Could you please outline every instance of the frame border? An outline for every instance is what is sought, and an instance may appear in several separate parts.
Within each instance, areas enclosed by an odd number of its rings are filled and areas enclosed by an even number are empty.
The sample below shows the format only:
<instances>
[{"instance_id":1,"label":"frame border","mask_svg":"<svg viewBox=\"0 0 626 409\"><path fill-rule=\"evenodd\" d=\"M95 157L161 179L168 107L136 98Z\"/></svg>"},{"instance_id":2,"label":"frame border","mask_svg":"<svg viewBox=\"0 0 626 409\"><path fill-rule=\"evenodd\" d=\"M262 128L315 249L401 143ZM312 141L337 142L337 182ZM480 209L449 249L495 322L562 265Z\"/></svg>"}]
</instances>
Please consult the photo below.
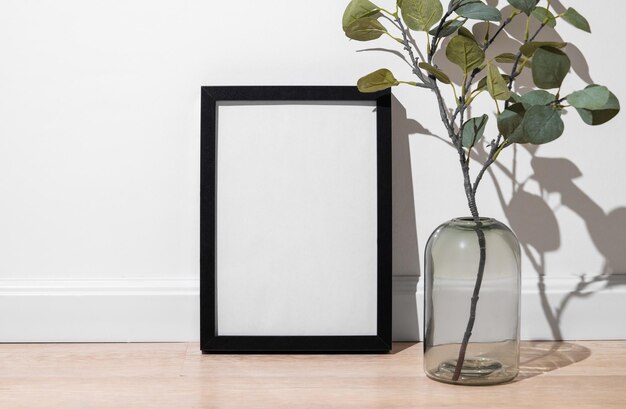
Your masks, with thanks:
<instances>
[{"instance_id":1,"label":"frame border","mask_svg":"<svg viewBox=\"0 0 626 409\"><path fill-rule=\"evenodd\" d=\"M201 137L200 226L200 310L201 332L200 346L203 353L375 353L391 351L392 291L392 216L391 123L391 93L389 89L375 93L361 93L355 86L202 86L201 91ZM217 101L375 101L377 113L377 244L377 336L218 336L216 324L216 246L216 153L217 131L216 127Z\"/></svg>"}]
</instances>

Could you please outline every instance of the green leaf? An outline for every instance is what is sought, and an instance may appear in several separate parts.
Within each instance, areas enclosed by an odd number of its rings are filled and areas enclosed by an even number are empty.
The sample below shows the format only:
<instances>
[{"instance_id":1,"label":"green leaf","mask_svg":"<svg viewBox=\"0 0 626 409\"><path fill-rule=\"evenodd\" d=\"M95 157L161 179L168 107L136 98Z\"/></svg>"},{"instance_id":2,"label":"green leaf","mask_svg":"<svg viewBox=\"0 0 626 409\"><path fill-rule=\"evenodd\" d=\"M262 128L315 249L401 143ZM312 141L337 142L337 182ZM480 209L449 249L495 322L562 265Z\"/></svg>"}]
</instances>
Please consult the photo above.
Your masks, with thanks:
<instances>
[{"instance_id":1,"label":"green leaf","mask_svg":"<svg viewBox=\"0 0 626 409\"><path fill-rule=\"evenodd\" d=\"M510 92L504 79L502 75L494 64L490 62L487 66L487 87L488 91L494 100L500 100L505 101L510 98Z\"/></svg>"},{"instance_id":2,"label":"green leaf","mask_svg":"<svg viewBox=\"0 0 626 409\"><path fill-rule=\"evenodd\" d=\"M450 20L445 22L439 34L440 38L446 37L452 34L457 31L466 22L462 20ZM437 33L438 26L437 26L430 30L429 34L434 36L438 34Z\"/></svg>"},{"instance_id":3,"label":"green leaf","mask_svg":"<svg viewBox=\"0 0 626 409\"><path fill-rule=\"evenodd\" d=\"M516 55L512 53L502 53L495 57L495 60L499 63L515 63L516 59Z\"/></svg>"},{"instance_id":4,"label":"green leaf","mask_svg":"<svg viewBox=\"0 0 626 409\"><path fill-rule=\"evenodd\" d=\"M342 26L344 31L355 21L364 17L368 17L378 13L380 10L380 8L368 0L352 0L345 9L342 20Z\"/></svg>"},{"instance_id":5,"label":"green leaf","mask_svg":"<svg viewBox=\"0 0 626 409\"><path fill-rule=\"evenodd\" d=\"M445 84L449 84L451 83L450 79L444 72L430 64L424 62L420 62L419 67L423 69L436 78L441 82Z\"/></svg>"},{"instance_id":6,"label":"green leaf","mask_svg":"<svg viewBox=\"0 0 626 409\"><path fill-rule=\"evenodd\" d=\"M482 90L487 89L487 83L488 77L486 76L479 81L477 85L476 90ZM503 74L502 76L504 79L507 86L510 80L510 76Z\"/></svg>"},{"instance_id":7,"label":"green leaf","mask_svg":"<svg viewBox=\"0 0 626 409\"><path fill-rule=\"evenodd\" d=\"M517 56L512 53L503 53L495 57L495 59L498 63L513 64L515 63ZM531 68L532 64L531 60L521 55L519 62L519 66L517 67Z\"/></svg>"},{"instance_id":8,"label":"green leaf","mask_svg":"<svg viewBox=\"0 0 626 409\"><path fill-rule=\"evenodd\" d=\"M520 50L524 56L531 58L536 51L541 47L564 48L568 43L558 42L529 42L520 47Z\"/></svg>"},{"instance_id":9,"label":"green leaf","mask_svg":"<svg viewBox=\"0 0 626 409\"><path fill-rule=\"evenodd\" d=\"M409 28L416 31L429 31L431 27L439 21L443 15L443 7L440 0L403 0L401 11L402 17Z\"/></svg>"},{"instance_id":10,"label":"green leaf","mask_svg":"<svg viewBox=\"0 0 626 409\"><path fill-rule=\"evenodd\" d=\"M482 0L451 0L451 6L453 9L458 7L463 6L470 3L482 2Z\"/></svg>"},{"instance_id":11,"label":"green leaf","mask_svg":"<svg viewBox=\"0 0 626 409\"><path fill-rule=\"evenodd\" d=\"M488 78L489 77L485 76L478 83L476 89L479 90L487 90L487 84ZM504 79L507 85L507 87L510 80L510 76L505 74L501 74Z\"/></svg>"},{"instance_id":12,"label":"green leaf","mask_svg":"<svg viewBox=\"0 0 626 409\"><path fill-rule=\"evenodd\" d=\"M510 104L519 103L521 102L521 96L518 94L512 91L511 92L511 97L509 100Z\"/></svg>"},{"instance_id":13,"label":"green leaf","mask_svg":"<svg viewBox=\"0 0 626 409\"><path fill-rule=\"evenodd\" d=\"M523 122L523 131L528 142L537 145L544 144L555 140L563 134L564 128L564 124L561 118L560 111L552 107L540 105L535 105L526 111Z\"/></svg>"},{"instance_id":14,"label":"green leaf","mask_svg":"<svg viewBox=\"0 0 626 409\"><path fill-rule=\"evenodd\" d=\"M579 13L573 8L569 7L566 11L562 16L563 19L575 27L586 32L591 33L591 29L589 24L586 18Z\"/></svg>"},{"instance_id":15,"label":"green leaf","mask_svg":"<svg viewBox=\"0 0 626 409\"><path fill-rule=\"evenodd\" d=\"M488 21L495 21L499 22L502 18L500 11L496 8L485 4L481 1L475 0L477 1L466 2L455 10L458 15L470 19Z\"/></svg>"},{"instance_id":16,"label":"green leaf","mask_svg":"<svg viewBox=\"0 0 626 409\"><path fill-rule=\"evenodd\" d=\"M539 22L544 23L550 27L554 28L557 23L556 19L552 12L545 8L537 6L532 12L532 14Z\"/></svg>"},{"instance_id":17,"label":"green leaf","mask_svg":"<svg viewBox=\"0 0 626 409\"><path fill-rule=\"evenodd\" d=\"M487 88L487 77L485 76L479 81L476 87L476 90L482 90Z\"/></svg>"},{"instance_id":18,"label":"green leaf","mask_svg":"<svg viewBox=\"0 0 626 409\"><path fill-rule=\"evenodd\" d=\"M521 96L519 101L523 104L525 109L527 110L536 105L547 106L556 101L556 96L544 90L533 90Z\"/></svg>"},{"instance_id":19,"label":"green leaf","mask_svg":"<svg viewBox=\"0 0 626 409\"><path fill-rule=\"evenodd\" d=\"M522 11L529 16L530 16L532 12L536 6L538 4L539 0L508 0L509 4L510 4L517 9Z\"/></svg>"},{"instance_id":20,"label":"green leaf","mask_svg":"<svg viewBox=\"0 0 626 409\"><path fill-rule=\"evenodd\" d=\"M460 35L468 38L474 41L476 41L475 37L471 31L465 27L460 27L458 30L458 35Z\"/></svg>"},{"instance_id":21,"label":"green leaf","mask_svg":"<svg viewBox=\"0 0 626 409\"><path fill-rule=\"evenodd\" d=\"M364 17L356 20L347 27L344 34L351 39L359 41L368 41L376 39L383 35L386 31L385 27L375 18L371 17Z\"/></svg>"},{"instance_id":22,"label":"green leaf","mask_svg":"<svg viewBox=\"0 0 626 409\"><path fill-rule=\"evenodd\" d=\"M571 66L570 60L566 54L560 50L552 47L542 46L534 54L532 71L534 84L539 88L546 89L559 88L568 73Z\"/></svg>"},{"instance_id":23,"label":"green leaf","mask_svg":"<svg viewBox=\"0 0 626 409\"><path fill-rule=\"evenodd\" d=\"M480 117L472 118L465 122L463 126L462 139L462 145L467 148L473 147L483 136L488 119L488 115L483 115Z\"/></svg>"},{"instance_id":24,"label":"green leaf","mask_svg":"<svg viewBox=\"0 0 626 409\"><path fill-rule=\"evenodd\" d=\"M620 109L620 104L617 98L613 93L609 92L609 98L606 104L600 108L595 110L583 109L577 108L577 111L585 123L589 125L600 125L609 121L619 113ZM596 87L596 85L591 85L586 88Z\"/></svg>"},{"instance_id":25,"label":"green leaf","mask_svg":"<svg viewBox=\"0 0 626 409\"><path fill-rule=\"evenodd\" d=\"M479 66L485 61L485 54L476 41L461 35L457 35L449 42L446 51L446 55L449 61L459 66L466 73Z\"/></svg>"},{"instance_id":26,"label":"green leaf","mask_svg":"<svg viewBox=\"0 0 626 409\"><path fill-rule=\"evenodd\" d=\"M497 123L499 131L507 140L510 143L528 143L525 137L522 124L524 119L525 111L523 104L517 103L510 106L501 113L497 118Z\"/></svg>"},{"instance_id":27,"label":"green leaf","mask_svg":"<svg viewBox=\"0 0 626 409\"><path fill-rule=\"evenodd\" d=\"M574 92L566 97L569 104L576 108L591 110L598 110L605 106L609 99L610 95L609 89L603 86L598 86L594 84L594 86L588 87L583 90Z\"/></svg>"},{"instance_id":28,"label":"green leaf","mask_svg":"<svg viewBox=\"0 0 626 409\"><path fill-rule=\"evenodd\" d=\"M373 72L359 79L357 83L357 86L360 92L367 93L371 93L376 92L390 88L390 87L399 85L399 82L389 70L384 68Z\"/></svg>"}]
</instances>

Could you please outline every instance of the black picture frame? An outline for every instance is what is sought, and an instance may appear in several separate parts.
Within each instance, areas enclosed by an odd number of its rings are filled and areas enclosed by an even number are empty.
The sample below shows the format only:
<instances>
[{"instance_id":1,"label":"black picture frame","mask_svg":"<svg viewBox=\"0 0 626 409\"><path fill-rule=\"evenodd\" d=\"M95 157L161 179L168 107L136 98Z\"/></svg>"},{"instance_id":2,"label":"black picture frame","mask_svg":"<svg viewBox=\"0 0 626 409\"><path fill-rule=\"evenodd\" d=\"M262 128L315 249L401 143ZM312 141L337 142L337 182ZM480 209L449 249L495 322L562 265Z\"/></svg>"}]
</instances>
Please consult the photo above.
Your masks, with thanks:
<instances>
[{"instance_id":1,"label":"black picture frame","mask_svg":"<svg viewBox=\"0 0 626 409\"><path fill-rule=\"evenodd\" d=\"M201 88L201 172L200 235L200 291L201 349L203 353L383 353L391 350L392 261L391 136L391 94L389 90L367 94L359 92L354 86L206 86ZM322 101L346 103L352 101L374 101L376 108L377 237L377 317L377 335L304 336L225 336L217 334L216 309L216 201L217 127L217 105L218 101Z\"/></svg>"}]
</instances>

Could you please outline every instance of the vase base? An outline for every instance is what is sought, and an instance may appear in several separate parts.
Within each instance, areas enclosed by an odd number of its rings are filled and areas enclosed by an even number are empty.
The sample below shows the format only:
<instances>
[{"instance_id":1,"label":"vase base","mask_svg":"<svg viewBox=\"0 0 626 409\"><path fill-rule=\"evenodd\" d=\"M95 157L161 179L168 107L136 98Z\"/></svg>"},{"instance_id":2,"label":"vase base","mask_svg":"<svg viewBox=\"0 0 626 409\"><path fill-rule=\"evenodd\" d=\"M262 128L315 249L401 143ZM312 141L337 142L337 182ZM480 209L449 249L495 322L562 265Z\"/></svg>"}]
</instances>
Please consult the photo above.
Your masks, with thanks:
<instances>
[{"instance_id":1,"label":"vase base","mask_svg":"<svg viewBox=\"0 0 626 409\"><path fill-rule=\"evenodd\" d=\"M430 378L445 383L465 385L492 385L507 382L512 380L516 377L517 372L506 368L501 362L493 359L482 357L467 357L464 362L459 379L453 380L456 369L457 360L453 359L442 362L436 370L426 373Z\"/></svg>"},{"instance_id":2,"label":"vase base","mask_svg":"<svg viewBox=\"0 0 626 409\"><path fill-rule=\"evenodd\" d=\"M462 377L469 378L475 378L488 376L502 369L503 365L499 362L488 358L465 358L461 371ZM448 375L452 378L457 366L457 360L449 360L441 364L439 368L439 372Z\"/></svg>"}]
</instances>

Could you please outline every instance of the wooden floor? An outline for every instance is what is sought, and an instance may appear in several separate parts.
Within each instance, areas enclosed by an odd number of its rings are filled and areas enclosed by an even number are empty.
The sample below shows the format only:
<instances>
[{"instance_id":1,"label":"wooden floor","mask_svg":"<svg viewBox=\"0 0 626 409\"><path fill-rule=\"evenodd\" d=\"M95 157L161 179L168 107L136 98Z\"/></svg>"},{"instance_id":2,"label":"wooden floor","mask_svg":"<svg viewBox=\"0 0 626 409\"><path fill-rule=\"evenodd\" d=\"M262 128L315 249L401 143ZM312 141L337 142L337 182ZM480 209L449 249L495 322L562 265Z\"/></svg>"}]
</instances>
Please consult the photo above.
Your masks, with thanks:
<instances>
[{"instance_id":1,"label":"wooden floor","mask_svg":"<svg viewBox=\"0 0 626 409\"><path fill-rule=\"evenodd\" d=\"M197 344L26 344L0 345L0 409L49 408L72 409L106 408L123 409L159 408L176 409L207 408L343 408L500 408L626 408L626 342L567 342L563 343L525 342L522 347L521 374L513 383L492 387L464 387L447 385L428 380L422 372L421 344L396 343L391 354L381 355L201 355Z\"/></svg>"}]
</instances>

